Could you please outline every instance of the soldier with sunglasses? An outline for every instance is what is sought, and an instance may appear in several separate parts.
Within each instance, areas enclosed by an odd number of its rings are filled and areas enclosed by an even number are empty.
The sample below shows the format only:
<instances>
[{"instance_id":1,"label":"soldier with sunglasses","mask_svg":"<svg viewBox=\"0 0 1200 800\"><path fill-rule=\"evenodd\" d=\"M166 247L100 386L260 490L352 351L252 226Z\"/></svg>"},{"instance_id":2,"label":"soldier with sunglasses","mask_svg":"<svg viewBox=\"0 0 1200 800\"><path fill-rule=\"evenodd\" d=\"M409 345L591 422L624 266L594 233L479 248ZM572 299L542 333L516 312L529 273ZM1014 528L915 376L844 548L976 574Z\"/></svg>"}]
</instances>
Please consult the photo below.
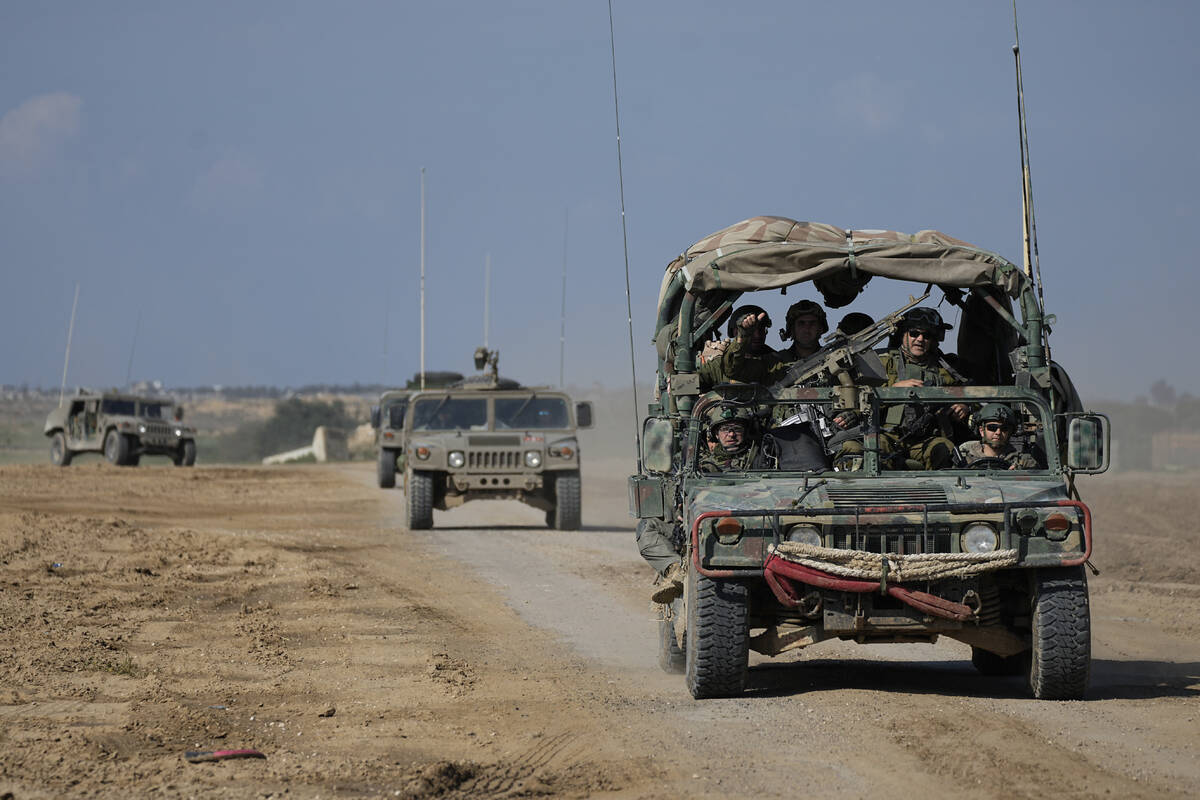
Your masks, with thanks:
<instances>
[{"instance_id":1,"label":"soldier with sunglasses","mask_svg":"<svg viewBox=\"0 0 1200 800\"><path fill-rule=\"evenodd\" d=\"M959 448L968 466L982 459L997 458L1008 462L1010 470L1038 469L1040 465L1032 454L1020 451L1009 441L1016 428L1016 416L1006 404L991 403L984 406L975 417L979 440L966 442Z\"/></svg>"}]
</instances>

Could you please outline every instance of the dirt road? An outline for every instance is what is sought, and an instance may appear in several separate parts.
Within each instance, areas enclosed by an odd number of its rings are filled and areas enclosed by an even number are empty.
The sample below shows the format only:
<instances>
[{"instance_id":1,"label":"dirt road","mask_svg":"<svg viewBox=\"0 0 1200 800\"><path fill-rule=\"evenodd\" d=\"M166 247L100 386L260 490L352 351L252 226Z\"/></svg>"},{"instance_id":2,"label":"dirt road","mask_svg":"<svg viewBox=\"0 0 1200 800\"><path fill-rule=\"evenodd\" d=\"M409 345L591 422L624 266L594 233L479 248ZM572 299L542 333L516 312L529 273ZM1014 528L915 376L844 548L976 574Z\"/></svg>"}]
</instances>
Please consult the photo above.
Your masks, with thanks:
<instances>
[{"instance_id":1,"label":"dirt road","mask_svg":"<svg viewBox=\"0 0 1200 800\"><path fill-rule=\"evenodd\" d=\"M781 660L753 663L750 692L743 698L698 702L655 665L656 625L647 600L650 572L637 555L625 506L623 462L592 461L585 470L584 532L547 532L540 513L515 504L477 503L435 517L434 531L403 531L401 492L374 489L371 466L269 468L121 469L86 461L63 471L47 467L0 467L0 796L339 797L851 797L969 794L974 797L1200 796L1200 538L1193 520L1200 479L1195 476L1103 476L1083 486L1097 519L1095 561L1104 572L1091 580L1095 626L1092 689L1084 702L1052 703L1027 699L1019 680L978 677L960 644L864 647L830 642ZM256 748L267 758L190 765L184 751Z\"/></svg>"}]
</instances>

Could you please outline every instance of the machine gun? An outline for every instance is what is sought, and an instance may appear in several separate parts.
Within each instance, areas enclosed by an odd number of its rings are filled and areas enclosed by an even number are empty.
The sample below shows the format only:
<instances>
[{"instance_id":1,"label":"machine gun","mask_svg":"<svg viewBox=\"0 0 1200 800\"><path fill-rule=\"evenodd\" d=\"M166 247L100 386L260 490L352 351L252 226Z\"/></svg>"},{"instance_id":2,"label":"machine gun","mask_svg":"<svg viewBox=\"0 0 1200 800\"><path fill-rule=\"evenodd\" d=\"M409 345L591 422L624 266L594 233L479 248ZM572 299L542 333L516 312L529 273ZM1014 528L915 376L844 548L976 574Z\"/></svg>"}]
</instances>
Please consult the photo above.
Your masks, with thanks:
<instances>
[{"instance_id":1,"label":"machine gun","mask_svg":"<svg viewBox=\"0 0 1200 800\"><path fill-rule=\"evenodd\" d=\"M931 284L919 298L910 297L906 304L860 331L848 337L836 332L827 337L825 345L813 355L791 366L780 380L770 388L773 393L785 388L798 385L859 386L881 386L888 382L883 365L873 349L877 343L896 332L903 314L928 298L932 288Z\"/></svg>"}]
</instances>

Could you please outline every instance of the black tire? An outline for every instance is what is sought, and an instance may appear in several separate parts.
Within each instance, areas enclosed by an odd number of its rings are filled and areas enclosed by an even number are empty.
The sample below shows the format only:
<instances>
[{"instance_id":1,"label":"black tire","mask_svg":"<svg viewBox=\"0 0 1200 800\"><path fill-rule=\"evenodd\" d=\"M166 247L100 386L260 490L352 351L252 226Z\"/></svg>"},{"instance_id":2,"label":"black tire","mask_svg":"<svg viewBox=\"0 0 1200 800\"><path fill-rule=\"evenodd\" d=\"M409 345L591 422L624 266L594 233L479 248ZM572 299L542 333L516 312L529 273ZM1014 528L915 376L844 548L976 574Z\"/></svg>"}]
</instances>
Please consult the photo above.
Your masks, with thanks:
<instances>
[{"instance_id":1,"label":"black tire","mask_svg":"<svg viewBox=\"0 0 1200 800\"><path fill-rule=\"evenodd\" d=\"M67 444L65 435L61 431L57 431L52 438L50 452L51 463L56 466L65 467L70 465L73 454Z\"/></svg>"},{"instance_id":2,"label":"black tire","mask_svg":"<svg viewBox=\"0 0 1200 800\"><path fill-rule=\"evenodd\" d=\"M581 482L580 473L571 471L557 473L554 482L555 507L552 527L558 530L569 531L575 531L581 529Z\"/></svg>"},{"instance_id":3,"label":"black tire","mask_svg":"<svg viewBox=\"0 0 1200 800\"><path fill-rule=\"evenodd\" d=\"M1091 656L1090 610L1086 576L1082 567L1040 569L1035 577L1032 616L1032 645L1028 677L1030 690L1035 698L1045 700L1061 700L1082 699L1089 681Z\"/></svg>"},{"instance_id":4,"label":"black tire","mask_svg":"<svg viewBox=\"0 0 1200 800\"><path fill-rule=\"evenodd\" d=\"M745 689L749 655L748 592L746 584L730 580L706 578L693 569L688 571L685 666L685 683L695 699L740 695Z\"/></svg>"},{"instance_id":5,"label":"black tire","mask_svg":"<svg viewBox=\"0 0 1200 800\"><path fill-rule=\"evenodd\" d=\"M408 474L406 498L406 513L407 525L410 530L431 529L433 523L434 475L427 472L413 471Z\"/></svg>"},{"instance_id":6,"label":"black tire","mask_svg":"<svg viewBox=\"0 0 1200 800\"><path fill-rule=\"evenodd\" d=\"M106 434L104 442L104 456L108 462L118 466L123 465L127 462L129 450L128 438L124 436L113 429Z\"/></svg>"},{"instance_id":7,"label":"black tire","mask_svg":"<svg viewBox=\"0 0 1200 800\"><path fill-rule=\"evenodd\" d=\"M395 487L396 467L396 451L381 447L377 461L377 481L379 488L391 489Z\"/></svg>"},{"instance_id":8,"label":"black tire","mask_svg":"<svg viewBox=\"0 0 1200 800\"><path fill-rule=\"evenodd\" d=\"M977 647L972 646L972 663L978 672L983 675L995 677L1021 675L1026 669L1027 652L1005 657Z\"/></svg>"},{"instance_id":9,"label":"black tire","mask_svg":"<svg viewBox=\"0 0 1200 800\"><path fill-rule=\"evenodd\" d=\"M196 445L194 440L185 440L182 445L181 456L181 465L185 467L190 467L194 466L196 459Z\"/></svg>"},{"instance_id":10,"label":"black tire","mask_svg":"<svg viewBox=\"0 0 1200 800\"><path fill-rule=\"evenodd\" d=\"M660 620L659 625L659 641L658 664L664 672L675 674L683 673L685 669L685 650L679 645L675 630L675 622L674 617L682 612L682 602L678 598L669 605L673 618Z\"/></svg>"}]
</instances>

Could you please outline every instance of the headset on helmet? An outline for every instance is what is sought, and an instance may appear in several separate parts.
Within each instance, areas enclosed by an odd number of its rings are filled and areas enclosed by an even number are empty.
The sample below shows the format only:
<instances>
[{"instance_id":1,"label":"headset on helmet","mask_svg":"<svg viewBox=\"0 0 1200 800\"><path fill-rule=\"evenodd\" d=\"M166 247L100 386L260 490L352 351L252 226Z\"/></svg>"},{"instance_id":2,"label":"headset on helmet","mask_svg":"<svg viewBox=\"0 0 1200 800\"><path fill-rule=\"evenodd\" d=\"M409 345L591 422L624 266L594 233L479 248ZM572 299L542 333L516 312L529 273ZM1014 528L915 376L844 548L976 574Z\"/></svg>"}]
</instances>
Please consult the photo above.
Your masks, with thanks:
<instances>
[{"instance_id":1,"label":"headset on helmet","mask_svg":"<svg viewBox=\"0 0 1200 800\"><path fill-rule=\"evenodd\" d=\"M923 307L916 307L905 312L901 317L900 328L901 333L914 329L926 330L932 333L938 342L943 340L945 332L951 330L952 326L945 323L939 312L935 308Z\"/></svg>"},{"instance_id":2,"label":"headset on helmet","mask_svg":"<svg viewBox=\"0 0 1200 800\"><path fill-rule=\"evenodd\" d=\"M975 425L977 427L987 422L998 422L1011 429L1015 428L1016 416L1010 407L1001 403L988 403L975 416Z\"/></svg>"},{"instance_id":3,"label":"headset on helmet","mask_svg":"<svg viewBox=\"0 0 1200 800\"><path fill-rule=\"evenodd\" d=\"M756 305L745 305L736 309L730 317L727 326L727 334L728 338L732 339L737 337L739 324L746 315L758 315L767 313L764 309ZM765 327L769 327L772 323L768 314L763 323Z\"/></svg>"},{"instance_id":4,"label":"headset on helmet","mask_svg":"<svg viewBox=\"0 0 1200 800\"><path fill-rule=\"evenodd\" d=\"M797 317L810 314L816 316L820 321L822 327L821 334L826 333L829 329L827 317L825 310L819 303L806 299L802 299L791 305L787 312L784 327L780 329L780 338L785 341L793 338L792 329Z\"/></svg>"}]
</instances>

